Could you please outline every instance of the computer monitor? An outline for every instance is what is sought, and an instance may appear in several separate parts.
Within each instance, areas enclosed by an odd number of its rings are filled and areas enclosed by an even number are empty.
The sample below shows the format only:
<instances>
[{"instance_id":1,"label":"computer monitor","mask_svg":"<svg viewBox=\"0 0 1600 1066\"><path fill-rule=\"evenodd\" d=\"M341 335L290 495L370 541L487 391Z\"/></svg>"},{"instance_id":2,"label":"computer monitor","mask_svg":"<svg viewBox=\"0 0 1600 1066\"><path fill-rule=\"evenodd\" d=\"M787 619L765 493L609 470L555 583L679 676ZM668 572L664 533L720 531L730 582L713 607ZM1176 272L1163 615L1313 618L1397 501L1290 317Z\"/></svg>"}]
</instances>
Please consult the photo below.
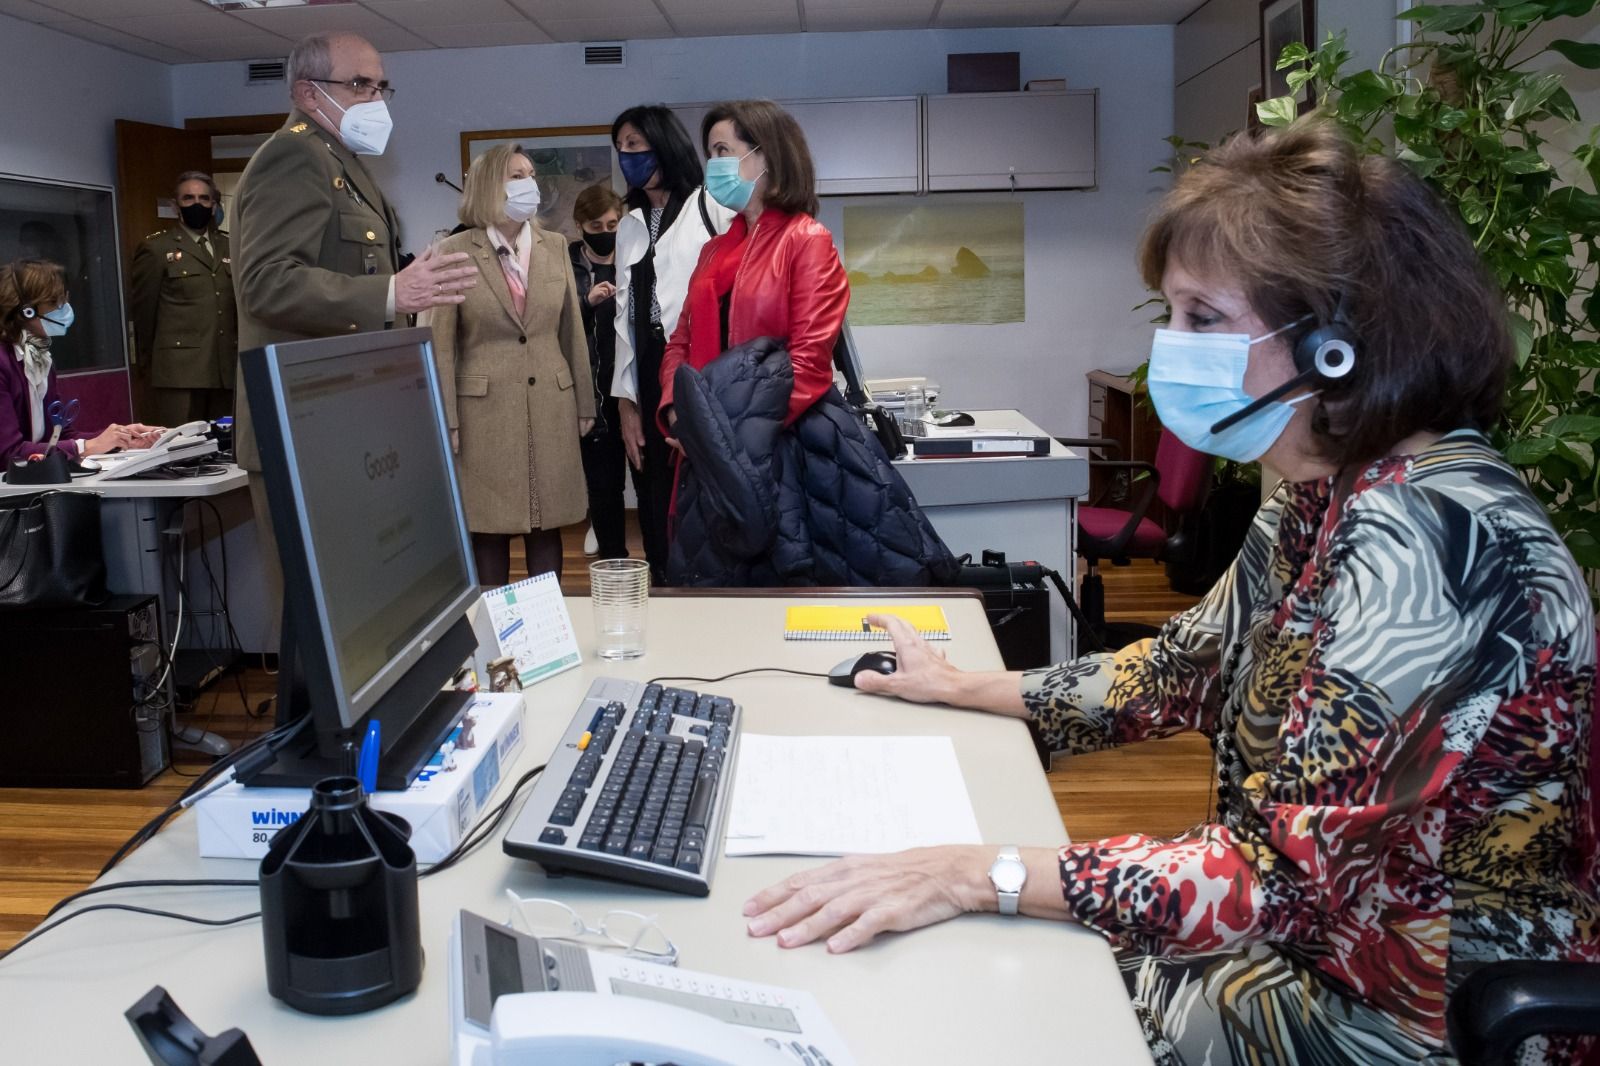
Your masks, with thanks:
<instances>
[{"instance_id":1,"label":"computer monitor","mask_svg":"<svg viewBox=\"0 0 1600 1066\"><path fill-rule=\"evenodd\" d=\"M427 328L409 329L270 345L240 354L284 578L284 626L280 649L279 722L310 712L312 729L252 783L259 785L304 784L352 769L350 760L372 720L381 721L380 788L404 788L434 753L464 710L466 695L440 691L477 646L467 612L479 592Z\"/></svg>"},{"instance_id":2,"label":"computer monitor","mask_svg":"<svg viewBox=\"0 0 1600 1066\"><path fill-rule=\"evenodd\" d=\"M863 369L858 350L855 345L848 320L844 320L836 340L833 353L834 364L845 377L846 385L845 399L854 406L859 407L871 402L871 397L865 386Z\"/></svg>"}]
</instances>

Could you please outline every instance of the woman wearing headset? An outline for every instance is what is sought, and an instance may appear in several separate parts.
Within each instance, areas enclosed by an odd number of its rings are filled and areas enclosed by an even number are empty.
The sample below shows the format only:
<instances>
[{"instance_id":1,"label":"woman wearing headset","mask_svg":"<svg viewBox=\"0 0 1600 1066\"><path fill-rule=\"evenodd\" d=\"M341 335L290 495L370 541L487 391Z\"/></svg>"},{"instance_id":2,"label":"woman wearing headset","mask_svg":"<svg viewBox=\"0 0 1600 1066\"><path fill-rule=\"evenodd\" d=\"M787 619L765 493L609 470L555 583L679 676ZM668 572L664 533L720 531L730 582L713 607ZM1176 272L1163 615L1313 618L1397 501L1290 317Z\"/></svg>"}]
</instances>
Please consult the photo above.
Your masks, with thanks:
<instances>
[{"instance_id":1,"label":"woman wearing headset","mask_svg":"<svg viewBox=\"0 0 1600 1066\"><path fill-rule=\"evenodd\" d=\"M53 338L64 335L74 321L61 266L47 260L23 259L0 267L0 460L15 460L47 452L53 446L72 459L148 445L162 430L141 424L111 425L93 437L85 437L64 423L58 437L49 412L61 402L50 348Z\"/></svg>"},{"instance_id":2,"label":"woman wearing headset","mask_svg":"<svg viewBox=\"0 0 1600 1066\"><path fill-rule=\"evenodd\" d=\"M1204 599L1148 641L1029 673L963 673L891 617L898 672L857 675L859 689L1033 720L1055 751L1085 752L1196 729L1214 740L1217 817L1171 840L1130 835L1051 848L948 847L844 860L775 885L746 904L750 933L793 947L823 938L832 952L850 951L876 936L983 910L1079 922L1115 942L1130 997L1156 1062L1166 1065L1450 1062L1443 1009L1462 978L1482 963L1511 958L1600 960L1595 831L1587 780L1596 640L1587 584L1541 507L1484 435L1498 417L1513 349L1503 301L1457 218L1402 164L1362 153L1329 123L1309 118L1282 132L1232 139L1179 179L1145 237L1140 266L1171 307L1171 328L1157 331L1148 371L1151 397L1168 428L1194 447L1241 462L1262 460L1285 475L1231 568ZM1519 1061L1571 1061L1583 1051L1570 1037L1529 1040ZM1282 388L1281 393L1229 427L1218 423Z\"/></svg>"}]
</instances>

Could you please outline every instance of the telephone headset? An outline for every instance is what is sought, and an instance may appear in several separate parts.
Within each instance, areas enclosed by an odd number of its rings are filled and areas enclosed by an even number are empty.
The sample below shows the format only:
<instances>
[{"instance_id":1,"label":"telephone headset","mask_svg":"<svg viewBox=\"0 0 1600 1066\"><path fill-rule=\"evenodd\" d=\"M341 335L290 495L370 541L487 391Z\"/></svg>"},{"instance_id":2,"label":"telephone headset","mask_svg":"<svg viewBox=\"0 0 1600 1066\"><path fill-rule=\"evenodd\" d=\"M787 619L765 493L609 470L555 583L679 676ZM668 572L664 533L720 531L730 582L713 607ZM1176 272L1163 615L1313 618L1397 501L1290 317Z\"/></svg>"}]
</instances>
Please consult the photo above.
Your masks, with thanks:
<instances>
[{"instance_id":1,"label":"telephone headset","mask_svg":"<svg viewBox=\"0 0 1600 1066\"><path fill-rule=\"evenodd\" d=\"M1345 378L1356 368L1357 335L1347 320L1345 296L1341 292L1332 320L1308 330L1296 340L1292 352L1297 374L1244 407L1219 420L1211 428L1212 433L1220 433L1249 417L1291 392L1314 381L1330 382Z\"/></svg>"}]
</instances>

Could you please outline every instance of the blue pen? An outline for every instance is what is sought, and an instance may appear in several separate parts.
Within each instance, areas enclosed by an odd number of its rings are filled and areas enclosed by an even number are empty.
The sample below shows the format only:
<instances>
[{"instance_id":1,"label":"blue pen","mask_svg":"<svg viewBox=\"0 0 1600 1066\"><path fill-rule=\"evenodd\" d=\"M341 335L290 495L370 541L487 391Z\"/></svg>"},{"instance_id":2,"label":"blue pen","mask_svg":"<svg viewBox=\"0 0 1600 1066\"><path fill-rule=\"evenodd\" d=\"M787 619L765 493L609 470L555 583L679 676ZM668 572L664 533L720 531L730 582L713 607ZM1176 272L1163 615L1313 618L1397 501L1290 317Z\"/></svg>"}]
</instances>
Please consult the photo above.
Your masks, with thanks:
<instances>
[{"instance_id":1,"label":"blue pen","mask_svg":"<svg viewBox=\"0 0 1600 1066\"><path fill-rule=\"evenodd\" d=\"M377 788L381 734L381 722L374 719L369 724L358 758L358 777L364 792L371 795Z\"/></svg>"}]
</instances>

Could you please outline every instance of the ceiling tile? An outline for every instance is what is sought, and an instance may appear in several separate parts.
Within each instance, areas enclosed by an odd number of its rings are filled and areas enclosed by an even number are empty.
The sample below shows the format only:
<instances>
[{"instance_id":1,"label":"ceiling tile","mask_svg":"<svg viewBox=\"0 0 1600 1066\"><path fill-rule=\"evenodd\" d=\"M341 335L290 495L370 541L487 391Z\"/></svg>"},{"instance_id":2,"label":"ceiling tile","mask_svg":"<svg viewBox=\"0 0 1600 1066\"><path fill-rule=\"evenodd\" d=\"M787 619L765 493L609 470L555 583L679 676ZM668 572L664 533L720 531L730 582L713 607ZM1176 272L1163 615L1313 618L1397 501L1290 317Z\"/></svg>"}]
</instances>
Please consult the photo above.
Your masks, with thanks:
<instances>
[{"instance_id":1,"label":"ceiling tile","mask_svg":"<svg viewBox=\"0 0 1600 1066\"><path fill-rule=\"evenodd\" d=\"M925 29L930 23L931 7L879 9L860 7L814 7L811 0L806 1L806 29L813 32L869 31L891 29Z\"/></svg>"},{"instance_id":2,"label":"ceiling tile","mask_svg":"<svg viewBox=\"0 0 1600 1066\"><path fill-rule=\"evenodd\" d=\"M417 34L398 26L389 26L364 29L358 32L381 53L403 51L428 50L433 47L428 40Z\"/></svg>"},{"instance_id":3,"label":"ceiling tile","mask_svg":"<svg viewBox=\"0 0 1600 1066\"><path fill-rule=\"evenodd\" d=\"M654 0L510 0L513 6L524 12L527 16L542 24L547 20L565 20L590 17L630 16L660 15L659 10Z\"/></svg>"},{"instance_id":4,"label":"ceiling tile","mask_svg":"<svg viewBox=\"0 0 1600 1066\"><path fill-rule=\"evenodd\" d=\"M101 25L150 40L174 44L189 40L218 39L238 32L253 33L253 28L223 13L197 5L195 9L178 15L149 15L95 20Z\"/></svg>"},{"instance_id":5,"label":"ceiling tile","mask_svg":"<svg viewBox=\"0 0 1600 1066\"><path fill-rule=\"evenodd\" d=\"M1066 25L1142 25L1175 24L1202 6L1207 0L1081 0L1061 24Z\"/></svg>"},{"instance_id":6,"label":"ceiling tile","mask_svg":"<svg viewBox=\"0 0 1600 1066\"><path fill-rule=\"evenodd\" d=\"M333 4L301 7L284 7L256 10L241 10L234 13L235 17L258 27L291 39L322 31L346 31L365 34L368 30L394 26L394 23L366 8L353 4Z\"/></svg>"},{"instance_id":7,"label":"ceiling tile","mask_svg":"<svg viewBox=\"0 0 1600 1066\"><path fill-rule=\"evenodd\" d=\"M519 22L425 27L418 30L419 34L440 48L466 48L549 43L552 38L528 21Z\"/></svg>"},{"instance_id":8,"label":"ceiling tile","mask_svg":"<svg viewBox=\"0 0 1600 1066\"><path fill-rule=\"evenodd\" d=\"M724 13L672 13L672 21L682 36L730 36L772 34L798 32L800 28L798 12L774 13L736 11Z\"/></svg>"},{"instance_id":9,"label":"ceiling tile","mask_svg":"<svg viewBox=\"0 0 1600 1066\"><path fill-rule=\"evenodd\" d=\"M589 18L554 20L543 20L542 24L556 40L569 42L625 40L674 36L673 28L657 13L649 16Z\"/></svg>"},{"instance_id":10,"label":"ceiling tile","mask_svg":"<svg viewBox=\"0 0 1600 1066\"><path fill-rule=\"evenodd\" d=\"M226 38L184 42L182 47L208 61L220 61L286 58L292 47L292 42L275 35L253 32Z\"/></svg>"},{"instance_id":11,"label":"ceiling tile","mask_svg":"<svg viewBox=\"0 0 1600 1066\"><path fill-rule=\"evenodd\" d=\"M945 0L938 13L935 25L941 28L975 28L995 26L1032 26L1053 24L1067 8L1068 4L1058 0L970 0Z\"/></svg>"},{"instance_id":12,"label":"ceiling tile","mask_svg":"<svg viewBox=\"0 0 1600 1066\"><path fill-rule=\"evenodd\" d=\"M0 0L0 13L35 22L60 21L70 17L59 10L47 7L32 0Z\"/></svg>"},{"instance_id":13,"label":"ceiling tile","mask_svg":"<svg viewBox=\"0 0 1600 1066\"><path fill-rule=\"evenodd\" d=\"M56 9L66 16L79 17L98 21L111 18L150 15L165 15L189 13L204 7L202 0L45 0L45 6Z\"/></svg>"},{"instance_id":14,"label":"ceiling tile","mask_svg":"<svg viewBox=\"0 0 1600 1066\"><path fill-rule=\"evenodd\" d=\"M416 30L425 27L524 22L520 12L504 0L361 0L363 6L408 29Z\"/></svg>"}]
</instances>

